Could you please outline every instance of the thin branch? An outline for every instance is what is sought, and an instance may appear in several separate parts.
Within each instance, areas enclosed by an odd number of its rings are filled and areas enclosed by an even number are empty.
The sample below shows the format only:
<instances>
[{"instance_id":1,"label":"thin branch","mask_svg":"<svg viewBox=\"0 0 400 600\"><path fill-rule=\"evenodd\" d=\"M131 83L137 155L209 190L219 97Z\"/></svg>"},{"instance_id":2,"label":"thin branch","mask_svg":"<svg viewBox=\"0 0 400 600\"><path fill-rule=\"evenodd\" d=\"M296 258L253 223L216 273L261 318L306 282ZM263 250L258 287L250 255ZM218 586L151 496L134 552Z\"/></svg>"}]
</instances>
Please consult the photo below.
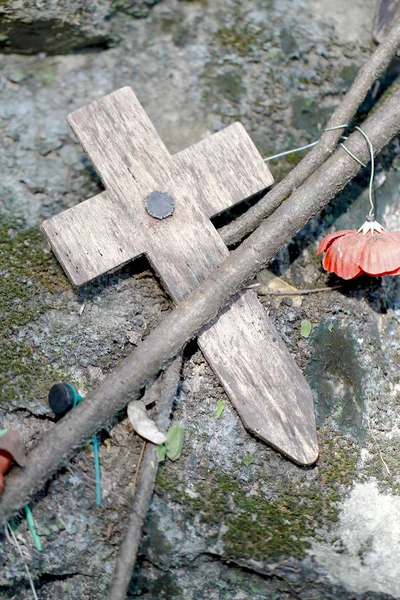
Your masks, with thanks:
<instances>
[{"instance_id":1,"label":"thin branch","mask_svg":"<svg viewBox=\"0 0 400 600\"><path fill-rule=\"evenodd\" d=\"M342 129L334 131L325 131L315 147L296 167L261 200L244 214L231 223L220 229L219 232L226 245L230 246L238 242L255 229L263 219L269 217L286 198L301 185L331 156L342 134ZM334 112L326 127L328 128L350 122L375 81L386 69L400 45L400 19L391 30L390 33L359 71L356 78L341 103Z\"/></svg>"},{"instance_id":2,"label":"thin branch","mask_svg":"<svg viewBox=\"0 0 400 600\"><path fill-rule=\"evenodd\" d=\"M0 500L0 523L4 522L28 502L30 498L78 449L100 429L107 426L115 414L122 410L139 390L207 324L214 319L223 307L237 300L236 294L275 256L278 251L360 171L361 167L341 148L321 167L283 204L248 237L185 301L178 305L118 367L106 376L97 389L46 433L38 444L28 454L26 466L22 469L15 468L7 477L5 489ZM362 126L372 143L375 154L395 136L400 126L400 89L396 89L383 105L377 109ZM348 147L364 161L368 160L369 153L365 141L358 131L349 136Z\"/></svg>"},{"instance_id":3,"label":"thin branch","mask_svg":"<svg viewBox=\"0 0 400 600\"><path fill-rule=\"evenodd\" d=\"M134 479L133 484L133 494L135 493L139 476L141 466L143 458L146 448L146 440L144 440L142 444L142 446L137 465Z\"/></svg>"},{"instance_id":4,"label":"thin branch","mask_svg":"<svg viewBox=\"0 0 400 600\"><path fill-rule=\"evenodd\" d=\"M131 511L131 515L125 532L125 536L118 554L113 580L109 594L109 600L125 600L136 559L144 523L153 492L158 468L156 446L147 441L143 457L139 482ZM166 370L162 378L160 397L158 401L156 423L159 430L163 432L167 430L173 403L177 390L180 377L182 359L179 355Z\"/></svg>"},{"instance_id":5,"label":"thin branch","mask_svg":"<svg viewBox=\"0 0 400 600\"><path fill-rule=\"evenodd\" d=\"M259 295L268 296L292 296L310 294L315 293L330 292L334 290L341 289L343 286L335 286L333 287L321 287L306 289L292 290L284 291L256 290Z\"/></svg>"}]
</instances>

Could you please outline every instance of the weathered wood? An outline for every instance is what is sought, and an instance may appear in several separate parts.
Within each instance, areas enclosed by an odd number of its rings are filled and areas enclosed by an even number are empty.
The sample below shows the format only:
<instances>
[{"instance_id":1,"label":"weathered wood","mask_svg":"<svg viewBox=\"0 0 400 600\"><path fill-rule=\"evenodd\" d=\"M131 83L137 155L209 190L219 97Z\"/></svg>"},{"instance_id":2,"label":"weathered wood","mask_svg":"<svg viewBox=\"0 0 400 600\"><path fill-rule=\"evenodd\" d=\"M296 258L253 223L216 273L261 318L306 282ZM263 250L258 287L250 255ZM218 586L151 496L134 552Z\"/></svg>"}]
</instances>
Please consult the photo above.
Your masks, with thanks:
<instances>
[{"instance_id":1,"label":"weathered wood","mask_svg":"<svg viewBox=\"0 0 400 600\"><path fill-rule=\"evenodd\" d=\"M379 43L383 42L396 22L400 20L400 0L379 0L374 22L373 33L374 40Z\"/></svg>"},{"instance_id":2,"label":"weathered wood","mask_svg":"<svg viewBox=\"0 0 400 600\"><path fill-rule=\"evenodd\" d=\"M205 357L219 378L247 428L254 433L297 462L303 464L310 464L315 461L318 452L311 390L291 356L269 317L253 292L249 290L237 295L227 309L222 312L217 319L200 334L198 342Z\"/></svg>"},{"instance_id":3,"label":"weathered wood","mask_svg":"<svg viewBox=\"0 0 400 600\"><path fill-rule=\"evenodd\" d=\"M42 227L53 249L74 285L80 285L103 273L117 268L141 254L145 253L174 300L179 304L213 271L222 263L229 253L209 218L236 203L270 186L273 181L269 171L241 124L235 124L207 139L173 156L169 154L143 109L130 88L124 88L71 114L69 121L79 140L88 154L106 187L106 191L45 222ZM224 312L199 338L201 348L214 371L220 379L246 427L300 464L309 464L315 461L318 453L312 392L255 296L251 291L238 296ZM175 209L171 216L162 220L154 219L145 209L145 199L156 190L167 193L175 200Z\"/></svg>"},{"instance_id":4,"label":"weathered wood","mask_svg":"<svg viewBox=\"0 0 400 600\"><path fill-rule=\"evenodd\" d=\"M260 266L270 261L282 247L354 177L362 167L340 148L309 180L305 183L264 223L223 262L217 274L213 273L196 289L186 301L178 306L114 369L101 381L98 387L89 394L87 398L50 429L29 452L26 466L22 469L14 468L7 478L7 484L0 500L0 522L4 522L18 512L44 485L86 441L102 428L108 426L114 416L124 409L130 400L167 365L172 357L177 355L187 342L202 330L228 302L231 297L259 272ZM389 97L362 125L370 140L376 156L399 132L399 121L400 89L395 89ZM347 144L351 151L363 162L367 163L369 159L369 150L361 133L355 132L350 137Z\"/></svg>"},{"instance_id":5,"label":"weathered wood","mask_svg":"<svg viewBox=\"0 0 400 600\"><path fill-rule=\"evenodd\" d=\"M147 444L143 456L143 461L140 467L140 476L123 541L120 547L117 559L112 583L109 591L108 600L118 600L125 599L135 563L142 535L142 529L145 521L155 484L158 467L157 452L156 447L152 444ZM156 425L163 433L167 430L175 396L178 388L182 363L182 358L180 354L168 367L163 375L156 381L162 385L157 385L158 391ZM151 396L153 400L157 392L152 390ZM149 393L147 389L145 396Z\"/></svg>"}]
</instances>

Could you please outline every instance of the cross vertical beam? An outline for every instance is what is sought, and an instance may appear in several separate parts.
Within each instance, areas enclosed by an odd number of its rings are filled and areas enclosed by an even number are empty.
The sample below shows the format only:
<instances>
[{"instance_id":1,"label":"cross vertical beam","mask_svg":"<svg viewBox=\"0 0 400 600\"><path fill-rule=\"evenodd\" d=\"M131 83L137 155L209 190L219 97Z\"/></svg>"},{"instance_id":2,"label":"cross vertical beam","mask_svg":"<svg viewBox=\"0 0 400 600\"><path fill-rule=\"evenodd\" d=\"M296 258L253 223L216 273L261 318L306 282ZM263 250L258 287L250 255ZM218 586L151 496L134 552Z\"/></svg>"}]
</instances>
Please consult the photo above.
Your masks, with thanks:
<instances>
[{"instance_id":1,"label":"cross vertical beam","mask_svg":"<svg viewBox=\"0 0 400 600\"><path fill-rule=\"evenodd\" d=\"M181 302L213 271L222 263L229 253L209 217L272 185L272 176L243 127L235 124L175 155L170 155L131 89L123 88L69 115L69 122L104 183L106 191L46 221L42 228L72 282L80 285L103 273L117 268L141 254L146 254L176 303ZM219 317L199 335L199 345L248 429L300 464L312 464L318 455L312 392L254 293L248 290L237 295ZM167 197L173 209L166 218L156 219L148 209L149 198Z\"/></svg>"}]
</instances>

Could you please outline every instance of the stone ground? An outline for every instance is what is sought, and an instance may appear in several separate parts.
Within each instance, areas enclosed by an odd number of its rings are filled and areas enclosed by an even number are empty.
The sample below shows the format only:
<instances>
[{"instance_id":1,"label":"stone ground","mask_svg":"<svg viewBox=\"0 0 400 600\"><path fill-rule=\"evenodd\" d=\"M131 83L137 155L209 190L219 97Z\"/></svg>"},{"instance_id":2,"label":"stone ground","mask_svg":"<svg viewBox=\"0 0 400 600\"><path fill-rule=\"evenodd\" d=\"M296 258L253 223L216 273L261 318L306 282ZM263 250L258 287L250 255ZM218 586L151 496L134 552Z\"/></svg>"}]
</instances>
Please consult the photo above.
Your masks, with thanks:
<instances>
[{"instance_id":1,"label":"stone ground","mask_svg":"<svg viewBox=\"0 0 400 600\"><path fill-rule=\"evenodd\" d=\"M84 395L163 318L172 305L144 259L77 292L71 288L37 228L41 221L100 191L101 184L65 122L69 112L124 85L132 85L170 150L176 152L238 119L244 123L261 152L267 155L314 140L373 47L371 33L375 1L329 3L324 0L188 1L136 2L61 2L56 12L54 2L47 0L30 9L22 2L2 2L0 77L0 165L0 241L1 379L0 427L18 427L29 449L55 422L46 401L49 386L60 379L73 382ZM185 425L185 443L180 460L162 464L128 598L148 600L322 600L400 599L400 477L398 472L399 418L400 299L397 278L360 278L330 292L305 296L301 305L259 296L315 392L321 456L314 468L299 468L247 433L194 342L188 346L174 418ZM24 520L12 522L32 571L40 599L105 599L130 502L141 444L125 419L102 435L101 454L104 502L100 508L95 507L91 450L88 444L31 504L43 546L42 554L35 552ZM299 289L340 283L324 273L314 251L326 230L359 227L367 211L367 173L357 179L296 237L273 261L272 270ZM397 139L378 158L376 183L379 221L385 226L399 230L400 147ZM0 598L6 600L32 598L18 551L1 537ZM278 181L301 157L295 155L270 164ZM299 335L301 319L310 319L313 328L308 340ZM215 418L218 399L225 405L221 418ZM370 97L359 116L373 103Z\"/></svg>"}]
</instances>

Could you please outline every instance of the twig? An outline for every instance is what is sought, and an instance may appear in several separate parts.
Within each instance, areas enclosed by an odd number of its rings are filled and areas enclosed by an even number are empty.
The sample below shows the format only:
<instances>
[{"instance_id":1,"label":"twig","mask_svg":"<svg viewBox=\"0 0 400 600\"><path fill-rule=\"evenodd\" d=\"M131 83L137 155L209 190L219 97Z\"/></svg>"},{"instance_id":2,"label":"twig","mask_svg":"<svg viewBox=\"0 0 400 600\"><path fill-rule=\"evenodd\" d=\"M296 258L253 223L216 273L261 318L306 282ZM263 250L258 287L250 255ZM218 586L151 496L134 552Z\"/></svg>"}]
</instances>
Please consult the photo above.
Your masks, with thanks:
<instances>
[{"instance_id":1,"label":"twig","mask_svg":"<svg viewBox=\"0 0 400 600\"><path fill-rule=\"evenodd\" d=\"M145 449L140 473L140 477L131 512L130 520L126 529L125 536L118 554L113 580L109 594L109 600L121 600L125 599L135 563L143 526L154 489L158 465L156 446L148 441ZM156 424L159 430L163 432L167 430L170 416L180 377L182 359L179 355L165 371L162 379L160 396L157 408Z\"/></svg>"},{"instance_id":2,"label":"twig","mask_svg":"<svg viewBox=\"0 0 400 600\"><path fill-rule=\"evenodd\" d=\"M135 493L138 479L141 465L145 451L146 447L146 441L143 441L143 442L136 469L135 475L133 483L133 494Z\"/></svg>"},{"instance_id":3,"label":"twig","mask_svg":"<svg viewBox=\"0 0 400 600\"><path fill-rule=\"evenodd\" d=\"M321 167L281 206L248 237L185 301L180 304L100 383L99 387L55 425L29 453L26 466L22 469L15 468L7 477L4 491L0 500L0 523L5 521L27 503L29 499L92 435L110 423L113 416L125 407L140 390L171 358L230 302L237 299L233 296L247 284L306 223L309 219L326 205L362 168L343 149L339 150ZM400 126L400 89L397 89L381 107L376 109L372 115L362 126L369 137L376 153L394 137ZM368 161L368 149L359 131L349 136L348 147L363 160Z\"/></svg>"},{"instance_id":4,"label":"twig","mask_svg":"<svg viewBox=\"0 0 400 600\"><path fill-rule=\"evenodd\" d=\"M291 296L308 294L315 293L328 292L342 288L342 286L335 286L331 287L323 287L307 289L292 290L286 291L279 291L259 290L256 292L260 295L267 296Z\"/></svg>"},{"instance_id":5,"label":"twig","mask_svg":"<svg viewBox=\"0 0 400 600\"><path fill-rule=\"evenodd\" d=\"M334 131L328 131L324 132L315 148L279 183L262 199L244 214L231 223L220 229L219 232L224 242L229 246L238 242L255 229L263 219L269 217L284 200L310 177L329 157L333 152L342 134L342 129ZM376 50L359 71L355 80L346 94L342 102L334 112L326 127L328 128L341 124L350 122L376 79L385 71L400 45L400 19L393 27L383 43Z\"/></svg>"}]
</instances>

